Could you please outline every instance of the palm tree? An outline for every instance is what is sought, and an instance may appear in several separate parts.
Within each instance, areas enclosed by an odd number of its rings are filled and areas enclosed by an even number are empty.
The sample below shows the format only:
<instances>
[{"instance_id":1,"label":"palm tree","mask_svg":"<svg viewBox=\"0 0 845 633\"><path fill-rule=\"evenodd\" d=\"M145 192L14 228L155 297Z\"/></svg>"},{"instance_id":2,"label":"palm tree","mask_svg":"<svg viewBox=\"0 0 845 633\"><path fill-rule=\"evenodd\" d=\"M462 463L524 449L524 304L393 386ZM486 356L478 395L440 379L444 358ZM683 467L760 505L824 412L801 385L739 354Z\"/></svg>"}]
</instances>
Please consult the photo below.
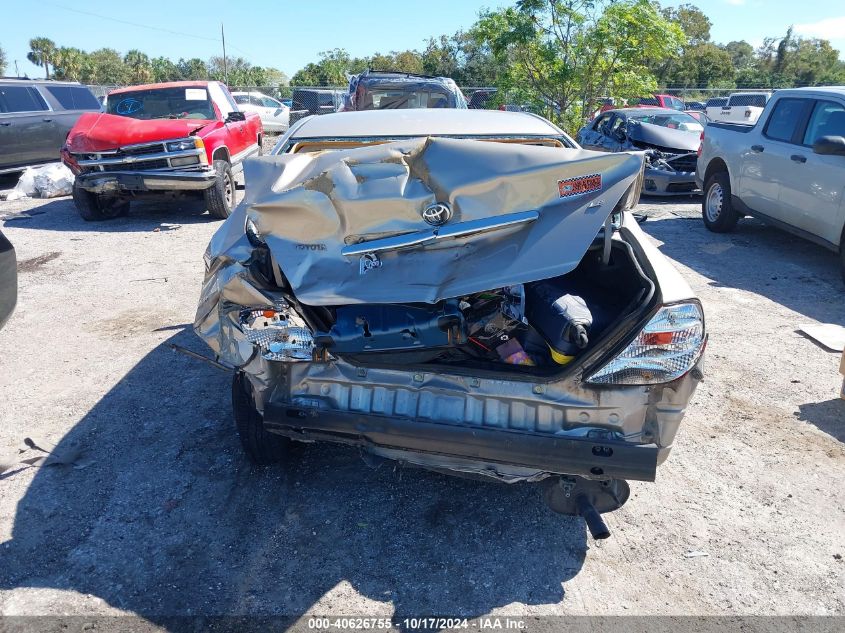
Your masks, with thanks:
<instances>
[{"instance_id":1,"label":"palm tree","mask_svg":"<svg viewBox=\"0 0 845 633\"><path fill-rule=\"evenodd\" d=\"M29 45L31 50L27 55L28 60L34 64L45 67L45 75L48 80L50 77L50 66L53 62L56 51L55 43L48 38L42 37L38 37L30 40Z\"/></svg>"},{"instance_id":2,"label":"palm tree","mask_svg":"<svg viewBox=\"0 0 845 633\"><path fill-rule=\"evenodd\" d=\"M123 60L129 72L131 83L141 84L150 82L153 76L151 63L148 56L140 51L133 49L126 53Z\"/></svg>"},{"instance_id":3,"label":"palm tree","mask_svg":"<svg viewBox=\"0 0 845 633\"><path fill-rule=\"evenodd\" d=\"M75 81L79 81L82 75L84 66L86 59L86 53L77 48L71 47L61 47L56 52L53 60L54 70L54 75L58 78Z\"/></svg>"}]
</instances>

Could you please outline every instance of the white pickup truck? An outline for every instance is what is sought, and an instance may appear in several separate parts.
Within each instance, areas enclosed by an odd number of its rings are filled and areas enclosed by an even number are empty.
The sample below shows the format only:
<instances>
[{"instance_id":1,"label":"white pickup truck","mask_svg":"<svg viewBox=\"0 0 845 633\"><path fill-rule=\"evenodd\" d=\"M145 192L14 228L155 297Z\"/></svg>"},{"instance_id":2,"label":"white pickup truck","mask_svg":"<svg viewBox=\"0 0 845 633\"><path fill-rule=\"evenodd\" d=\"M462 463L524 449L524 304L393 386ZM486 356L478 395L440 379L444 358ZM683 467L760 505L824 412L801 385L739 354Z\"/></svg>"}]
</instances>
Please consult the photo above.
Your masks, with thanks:
<instances>
[{"instance_id":1,"label":"white pickup truck","mask_svg":"<svg viewBox=\"0 0 845 633\"><path fill-rule=\"evenodd\" d=\"M732 122L737 123L754 124L759 118L772 94L771 92L742 92L731 94L725 104L706 107L706 115L711 121Z\"/></svg>"},{"instance_id":2,"label":"white pickup truck","mask_svg":"<svg viewBox=\"0 0 845 633\"><path fill-rule=\"evenodd\" d=\"M779 90L768 103L757 123L753 126L719 122L709 123L703 132L696 173L696 181L703 191L702 213L705 226L715 232L730 232L742 216L750 215L813 241L839 253L843 276L845 280L845 97L845 87L819 87Z\"/></svg>"}]
</instances>

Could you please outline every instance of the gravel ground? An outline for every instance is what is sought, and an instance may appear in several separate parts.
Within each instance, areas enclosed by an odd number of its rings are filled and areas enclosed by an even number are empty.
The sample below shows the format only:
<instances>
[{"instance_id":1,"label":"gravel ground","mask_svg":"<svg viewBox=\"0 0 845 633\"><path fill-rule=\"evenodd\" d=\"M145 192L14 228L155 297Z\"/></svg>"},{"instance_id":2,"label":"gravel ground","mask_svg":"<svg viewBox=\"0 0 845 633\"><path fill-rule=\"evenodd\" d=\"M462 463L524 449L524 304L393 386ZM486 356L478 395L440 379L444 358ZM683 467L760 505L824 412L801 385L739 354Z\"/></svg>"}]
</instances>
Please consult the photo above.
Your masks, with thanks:
<instances>
[{"instance_id":1,"label":"gravel ground","mask_svg":"<svg viewBox=\"0 0 845 633\"><path fill-rule=\"evenodd\" d=\"M0 334L0 453L21 460L42 454L23 441L54 451L62 463L38 468L23 464L0 476L0 614L139 614L156 623L171 615L226 614L422 615L663 614L728 615L843 614L845 603L845 400L838 400L838 357L795 332L801 322L845 322L842 285L835 255L748 219L731 235L711 235L700 222L696 200L643 201L644 227L704 301L710 335L705 378L691 404L673 452L654 484L634 482L629 504L606 518L614 537L593 543L581 520L552 514L533 487L466 481L418 470L369 469L354 450L326 445L303 446L285 468L253 469L242 455L230 416L229 375L169 349L172 343L206 353L190 328L201 283L203 249L218 225L198 205L135 205L129 217L106 223L83 223L68 200L0 202L0 215L30 210L31 218L6 219L2 229L18 249L20 294L16 313Z\"/></svg>"}]
</instances>

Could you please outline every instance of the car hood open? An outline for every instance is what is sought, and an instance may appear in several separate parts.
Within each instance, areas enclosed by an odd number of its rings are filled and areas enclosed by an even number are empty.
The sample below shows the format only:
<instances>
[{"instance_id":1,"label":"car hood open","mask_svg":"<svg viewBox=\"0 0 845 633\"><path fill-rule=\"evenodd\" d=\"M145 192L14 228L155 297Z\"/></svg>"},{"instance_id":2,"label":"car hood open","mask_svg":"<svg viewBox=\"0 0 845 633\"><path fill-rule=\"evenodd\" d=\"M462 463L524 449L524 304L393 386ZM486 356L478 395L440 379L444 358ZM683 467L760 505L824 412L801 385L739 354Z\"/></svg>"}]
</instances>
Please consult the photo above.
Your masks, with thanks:
<instances>
[{"instance_id":1,"label":"car hood open","mask_svg":"<svg viewBox=\"0 0 845 633\"><path fill-rule=\"evenodd\" d=\"M622 196L639 191L643 154L602 152L450 138L419 138L353 149L263 157L246 161L246 196L243 203L210 242L208 260L243 258L244 223L251 220L301 302L309 305L428 302L561 275L575 268ZM424 211L438 202L448 206L452 215L443 226L432 226L423 219Z\"/></svg>"}]
</instances>

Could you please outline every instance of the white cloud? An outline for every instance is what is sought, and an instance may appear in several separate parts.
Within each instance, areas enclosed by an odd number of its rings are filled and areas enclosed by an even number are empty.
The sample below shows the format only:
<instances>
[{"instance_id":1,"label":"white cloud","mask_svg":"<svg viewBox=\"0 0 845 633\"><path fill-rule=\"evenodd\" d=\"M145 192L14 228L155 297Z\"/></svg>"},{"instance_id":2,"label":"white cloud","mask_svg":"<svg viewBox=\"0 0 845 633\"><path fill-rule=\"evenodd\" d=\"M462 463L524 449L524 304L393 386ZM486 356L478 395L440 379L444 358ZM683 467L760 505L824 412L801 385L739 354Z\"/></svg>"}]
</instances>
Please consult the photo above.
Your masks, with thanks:
<instances>
[{"instance_id":1,"label":"white cloud","mask_svg":"<svg viewBox=\"0 0 845 633\"><path fill-rule=\"evenodd\" d=\"M803 24L794 24L794 30L797 34L831 40L837 40L842 38L845 33L845 16L837 17L825 18L816 22Z\"/></svg>"}]
</instances>

